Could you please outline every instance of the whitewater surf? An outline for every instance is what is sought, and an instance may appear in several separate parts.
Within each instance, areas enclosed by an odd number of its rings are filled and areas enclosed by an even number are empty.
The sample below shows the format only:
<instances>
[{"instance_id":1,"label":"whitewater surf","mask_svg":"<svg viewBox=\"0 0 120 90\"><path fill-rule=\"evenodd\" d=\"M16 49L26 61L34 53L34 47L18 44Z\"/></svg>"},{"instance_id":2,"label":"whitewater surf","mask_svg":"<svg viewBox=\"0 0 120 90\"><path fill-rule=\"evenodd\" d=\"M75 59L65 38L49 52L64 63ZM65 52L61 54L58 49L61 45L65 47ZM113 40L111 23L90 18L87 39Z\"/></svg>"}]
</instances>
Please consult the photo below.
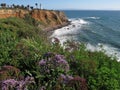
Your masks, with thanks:
<instances>
[{"instance_id":1,"label":"whitewater surf","mask_svg":"<svg viewBox=\"0 0 120 90\"><path fill-rule=\"evenodd\" d=\"M67 26L61 28L54 31L50 38L54 38L54 37L59 39L62 46L63 46L63 43L69 40L70 41L75 41L84 42L86 46L86 49L92 51L99 51L104 50L105 54L109 55L107 56L112 56L117 58L118 61L120 61L120 51L116 48L108 44L99 42L100 43L92 43L92 41L96 42L95 41L93 37L92 38L88 37L91 36L86 34L86 33L90 33L89 32L93 34L96 34L96 37L99 36L99 32L98 34L97 32L92 30L91 31L87 31L90 30L87 28L90 28L93 23L89 21L88 21L84 18L85 19L81 18L72 18L68 20L71 21L71 24ZM99 17L85 17L88 19L92 19L97 20L101 18ZM85 33L84 32L83 34L84 30L86 30Z\"/></svg>"}]
</instances>

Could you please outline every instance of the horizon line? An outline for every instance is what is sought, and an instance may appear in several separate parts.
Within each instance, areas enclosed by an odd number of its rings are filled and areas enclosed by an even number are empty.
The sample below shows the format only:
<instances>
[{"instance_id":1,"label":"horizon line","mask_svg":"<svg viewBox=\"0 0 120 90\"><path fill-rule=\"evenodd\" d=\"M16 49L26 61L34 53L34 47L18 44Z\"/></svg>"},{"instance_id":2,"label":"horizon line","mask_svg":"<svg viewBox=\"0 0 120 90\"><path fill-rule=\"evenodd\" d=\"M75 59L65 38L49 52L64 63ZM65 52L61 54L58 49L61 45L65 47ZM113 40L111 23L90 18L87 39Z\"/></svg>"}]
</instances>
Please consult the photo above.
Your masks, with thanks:
<instances>
[{"instance_id":1,"label":"horizon line","mask_svg":"<svg viewBox=\"0 0 120 90\"><path fill-rule=\"evenodd\" d=\"M87 11L120 11L120 9L53 9L56 10L73 10L84 11L84 10Z\"/></svg>"}]
</instances>

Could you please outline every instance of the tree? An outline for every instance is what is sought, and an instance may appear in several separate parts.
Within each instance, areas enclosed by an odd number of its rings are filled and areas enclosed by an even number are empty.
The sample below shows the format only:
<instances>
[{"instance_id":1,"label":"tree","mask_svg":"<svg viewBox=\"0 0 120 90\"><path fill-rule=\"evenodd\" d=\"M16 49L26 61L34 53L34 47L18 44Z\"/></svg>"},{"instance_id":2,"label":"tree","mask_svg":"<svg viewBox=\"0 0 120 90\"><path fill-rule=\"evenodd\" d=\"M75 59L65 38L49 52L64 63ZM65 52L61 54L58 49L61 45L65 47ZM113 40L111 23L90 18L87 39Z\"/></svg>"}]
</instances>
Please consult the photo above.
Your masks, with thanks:
<instances>
[{"instance_id":1,"label":"tree","mask_svg":"<svg viewBox=\"0 0 120 90\"><path fill-rule=\"evenodd\" d=\"M36 8L38 8L38 4L36 3L35 2Z\"/></svg>"},{"instance_id":2,"label":"tree","mask_svg":"<svg viewBox=\"0 0 120 90\"><path fill-rule=\"evenodd\" d=\"M1 6L2 8L6 8L6 3L2 3Z\"/></svg>"},{"instance_id":3,"label":"tree","mask_svg":"<svg viewBox=\"0 0 120 90\"><path fill-rule=\"evenodd\" d=\"M31 5L27 5L27 9L29 10L30 6Z\"/></svg>"},{"instance_id":4,"label":"tree","mask_svg":"<svg viewBox=\"0 0 120 90\"><path fill-rule=\"evenodd\" d=\"M33 10L33 7L31 5L30 9Z\"/></svg>"},{"instance_id":5,"label":"tree","mask_svg":"<svg viewBox=\"0 0 120 90\"><path fill-rule=\"evenodd\" d=\"M24 8L27 9L26 5Z\"/></svg>"},{"instance_id":6,"label":"tree","mask_svg":"<svg viewBox=\"0 0 120 90\"><path fill-rule=\"evenodd\" d=\"M17 5L16 8L20 8L20 5Z\"/></svg>"},{"instance_id":7,"label":"tree","mask_svg":"<svg viewBox=\"0 0 120 90\"><path fill-rule=\"evenodd\" d=\"M21 5L21 8L24 9L24 5Z\"/></svg>"}]
</instances>

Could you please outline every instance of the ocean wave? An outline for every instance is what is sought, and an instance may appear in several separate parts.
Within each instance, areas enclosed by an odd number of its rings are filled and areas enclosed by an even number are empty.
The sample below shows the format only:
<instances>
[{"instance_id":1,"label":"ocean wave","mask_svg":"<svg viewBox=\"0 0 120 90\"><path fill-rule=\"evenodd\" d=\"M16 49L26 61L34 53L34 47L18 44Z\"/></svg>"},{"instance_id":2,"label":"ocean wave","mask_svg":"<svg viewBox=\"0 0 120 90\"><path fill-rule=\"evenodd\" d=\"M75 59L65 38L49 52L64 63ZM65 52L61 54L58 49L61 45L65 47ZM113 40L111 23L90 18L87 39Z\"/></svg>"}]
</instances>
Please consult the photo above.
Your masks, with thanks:
<instances>
[{"instance_id":1,"label":"ocean wave","mask_svg":"<svg viewBox=\"0 0 120 90\"><path fill-rule=\"evenodd\" d=\"M100 19L100 17L87 17L87 19Z\"/></svg>"},{"instance_id":2,"label":"ocean wave","mask_svg":"<svg viewBox=\"0 0 120 90\"><path fill-rule=\"evenodd\" d=\"M89 24L89 22L83 19L79 18L73 18L68 20L71 21L71 24Z\"/></svg>"},{"instance_id":3,"label":"ocean wave","mask_svg":"<svg viewBox=\"0 0 120 90\"><path fill-rule=\"evenodd\" d=\"M82 19L78 18L76 19L69 19L70 22L71 20L71 24L69 25L56 30L55 30L51 36L52 37L59 37L62 36L60 37L67 35L74 35L79 34L78 31L81 30L82 26L89 24L90 23Z\"/></svg>"},{"instance_id":4,"label":"ocean wave","mask_svg":"<svg viewBox=\"0 0 120 90\"><path fill-rule=\"evenodd\" d=\"M54 31L52 35L51 34L50 38L58 38L60 41L61 45L64 45L62 44L68 40L75 40L77 35L80 34L79 30L81 30L82 26L88 25L89 23L90 22L83 20L85 19L77 18L72 18L68 20L71 21L71 24L67 26L61 28Z\"/></svg>"},{"instance_id":5,"label":"ocean wave","mask_svg":"<svg viewBox=\"0 0 120 90\"><path fill-rule=\"evenodd\" d=\"M118 62L119 60L120 62L120 53L118 49L106 44L98 43L98 45L93 45L89 43L87 44L86 45L86 49L92 51L92 52L97 51L104 51L106 55L107 55L113 58L116 57Z\"/></svg>"}]
</instances>

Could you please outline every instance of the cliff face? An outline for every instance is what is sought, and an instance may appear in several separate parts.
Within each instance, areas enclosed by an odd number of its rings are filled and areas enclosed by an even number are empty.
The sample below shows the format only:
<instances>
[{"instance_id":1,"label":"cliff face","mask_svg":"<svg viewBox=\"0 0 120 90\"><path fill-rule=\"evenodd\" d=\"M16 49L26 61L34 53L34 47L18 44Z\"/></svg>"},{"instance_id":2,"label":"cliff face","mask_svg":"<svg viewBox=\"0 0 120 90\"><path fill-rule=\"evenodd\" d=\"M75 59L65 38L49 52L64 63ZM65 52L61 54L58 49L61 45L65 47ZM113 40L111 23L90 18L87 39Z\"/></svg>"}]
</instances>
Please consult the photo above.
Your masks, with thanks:
<instances>
[{"instance_id":1,"label":"cliff face","mask_svg":"<svg viewBox=\"0 0 120 90\"><path fill-rule=\"evenodd\" d=\"M59 11L44 10L32 10L32 11L17 9L12 9L14 10L10 9L8 9L4 10L6 9L1 9L0 12L0 18L16 17L22 18L27 14L31 15L34 19L39 21L45 25L44 28L47 26L47 28L50 27L54 27L67 24L68 22L68 21L64 13Z\"/></svg>"},{"instance_id":2,"label":"cliff face","mask_svg":"<svg viewBox=\"0 0 120 90\"><path fill-rule=\"evenodd\" d=\"M49 11L45 10L47 11L43 10L35 10L31 12L31 16L37 20L43 22L45 23L43 24L47 24L51 26L59 25L64 23L68 22L68 21L64 13L59 11Z\"/></svg>"},{"instance_id":3,"label":"cliff face","mask_svg":"<svg viewBox=\"0 0 120 90\"><path fill-rule=\"evenodd\" d=\"M16 17L23 18L25 15L26 14L30 13L26 10L24 10L12 9L14 10L10 9L1 9L0 12L0 18L5 18L12 17Z\"/></svg>"}]
</instances>

